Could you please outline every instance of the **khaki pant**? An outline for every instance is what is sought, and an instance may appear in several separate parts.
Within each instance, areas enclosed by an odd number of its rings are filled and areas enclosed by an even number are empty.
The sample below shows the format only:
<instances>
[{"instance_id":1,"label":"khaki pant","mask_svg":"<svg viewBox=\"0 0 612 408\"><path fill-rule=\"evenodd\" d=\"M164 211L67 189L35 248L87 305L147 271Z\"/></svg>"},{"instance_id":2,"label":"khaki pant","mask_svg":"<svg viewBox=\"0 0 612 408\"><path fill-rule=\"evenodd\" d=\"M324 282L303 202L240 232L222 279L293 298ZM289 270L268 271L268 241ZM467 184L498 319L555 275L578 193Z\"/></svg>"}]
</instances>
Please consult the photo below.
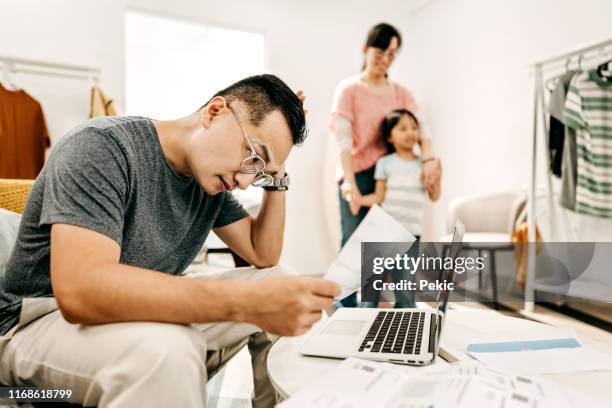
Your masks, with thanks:
<instances>
[{"instance_id":1,"label":"khaki pant","mask_svg":"<svg viewBox=\"0 0 612 408\"><path fill-rule=\"evenodd\" d=\"M272 407L275 403L275 394L267 376L266 357L274 339L252 324L222 323L185 325L150 322L137 322L90 325L71 324L64 320L53 298L24 299L19 324L0 340L0 383L17 386L33 385L42 387L72 389L74 400L86 406L115 407L206 407L206 380L247 342L252 357L255 391L253 407ZM192 278L257 279L276 274L292 272L283 266L265 269L238 268L216 276L189 275Z\"/></svg>"}]
</instances>

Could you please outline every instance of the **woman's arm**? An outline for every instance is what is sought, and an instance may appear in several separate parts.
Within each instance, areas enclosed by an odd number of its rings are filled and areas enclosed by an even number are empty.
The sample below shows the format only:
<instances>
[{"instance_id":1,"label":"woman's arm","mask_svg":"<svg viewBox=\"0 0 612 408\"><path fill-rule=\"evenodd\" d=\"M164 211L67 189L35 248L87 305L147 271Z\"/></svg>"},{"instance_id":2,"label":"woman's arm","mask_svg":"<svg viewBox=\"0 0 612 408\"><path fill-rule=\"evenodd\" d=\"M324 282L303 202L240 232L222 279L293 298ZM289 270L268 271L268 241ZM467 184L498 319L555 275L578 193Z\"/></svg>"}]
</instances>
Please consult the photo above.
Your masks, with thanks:
<instances>
[{"instance_id":1,"label":"woman's arm","mask_svg":"<svg viewBox=\"0 0 612 408\"><path fill-rule=\"evenodd\" d=\"M384 200L386 189L386 180L376 180L375 191L374 193L362 196L360 202L361 206L370 207L375 204L381 204Z\"/></svg>"},{"instance_id":2,"label":"woman's arm","mask_svg":"<svg viewBox=\"0 0 612 408\"><path fill-rule=\"evenodd\" d=\"M357 185L353 168L351 153L352 143L352 126L350 121L346 118L342 116L337 116L335 120L334 132L340 153L340 159L343 172L343 183L341 187L342 195L349 203L351 211L354 215L358 213L360 208L359 202L361 195Z\"/></svg>"}]
</instances>

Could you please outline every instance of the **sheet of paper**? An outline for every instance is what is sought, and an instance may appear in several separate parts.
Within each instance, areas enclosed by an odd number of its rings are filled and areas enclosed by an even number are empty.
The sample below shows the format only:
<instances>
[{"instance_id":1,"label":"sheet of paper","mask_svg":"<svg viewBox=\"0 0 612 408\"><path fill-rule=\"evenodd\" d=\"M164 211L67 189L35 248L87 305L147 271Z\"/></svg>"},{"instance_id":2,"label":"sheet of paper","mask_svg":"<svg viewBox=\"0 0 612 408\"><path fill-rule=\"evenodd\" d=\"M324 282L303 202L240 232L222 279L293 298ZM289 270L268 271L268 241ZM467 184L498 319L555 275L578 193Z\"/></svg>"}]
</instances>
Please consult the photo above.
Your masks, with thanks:
<instances>
[{"instance_id":1,"label":"sheet of paper","mask_svg":"<svg viewBox=\"0 0 612 408\"><path fill-rule=\"evenodd\" d=\"M487 352L467 352L471 355L489 367L498 371L510 374L521 375L548 374L575 373L593 371L605 371L612 370L612 356L589 346L581 346L581 347L515 351Z\"/></svg>"},{"instance_id":2,"label":"sheet of paper","mask_svg":"<svg viewBox=\"0 0 612 408\"><path fill-rule=\"evenodd\" d=\"M408 384L406 375L391 364L382 363L352 358L348 358L338 365L326 375L315 382L305 387L289 399L277 406L281 408L343 408L352 407L356 408L397 407L432 407L433 397L441 389L442 385L430 379L424 379ZM413 397L410 405L400 405L396 404L388 405L390 398L403 391L402 389L411 390Z\"/></svg>"},{"instance_id":3,"label":"sheet of paper","mask_svg":"<svg viewBox=\"0 0 612 408\"><path fill-rule=\"evenodd\" d=\"M337 299L341 299L349 295L359 289L361 285L361 242L406 242L406 247L404 251L407 251L415 240L415 237L410 233L397 221L378 206L374 205L344 246L327 271L325 278L332 280L339 284L343 290Z\"/></svg>"},{"instance_id":4,"label":"sheet of paper","mask_svg":"<svg viewBox=\"0 0 612 408\"><path fill-rule=\"evenodd\" d=\"M543 379L507 375L496 372L475 361L458 363L442 367L428 368L416 368L349 358L315 382L306 386L288 400L278 406L282 408L375 408L458 407L525 408L565 408L569 406L563 390L555 384Z\"/></svg>"},{"instance_id":5,"label":"sheet of paper","mask_svg":"<svg viewBox=\"0 0 612 408\"><path fill-rule=\"evenodd\" d=\"M514 337L512 341L496 341L472 343L467 346L467 353L494 370L510 374L521 375L577 373L578 372L612 370L612 356L595 348L583 345L572 330L560 329L553 329L542 333L538 333L523 339L518 339Z\"/></svg>"}]
</instances>

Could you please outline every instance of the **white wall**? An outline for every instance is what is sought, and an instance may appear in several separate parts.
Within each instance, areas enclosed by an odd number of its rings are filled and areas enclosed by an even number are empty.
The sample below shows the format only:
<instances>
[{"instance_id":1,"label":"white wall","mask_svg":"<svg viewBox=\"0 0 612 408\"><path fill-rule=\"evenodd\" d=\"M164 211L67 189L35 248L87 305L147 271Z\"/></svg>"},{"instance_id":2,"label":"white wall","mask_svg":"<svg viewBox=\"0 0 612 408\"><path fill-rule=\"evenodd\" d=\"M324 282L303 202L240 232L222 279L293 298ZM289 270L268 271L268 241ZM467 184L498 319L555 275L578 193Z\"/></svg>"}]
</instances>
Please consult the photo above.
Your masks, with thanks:
<instances>
[{"instance_id":1,"label":"white wall","mask_svg":"<svg viewBox=\"0 0 612 408\"><path fill-rule=\"evenodd\" d=\"M530 63L584 45L612 37L612 2L605 0L574 1L570 0L435 0L402 24L406 47L402 52L410 69L406 73L405 81L413 86L432 124L436 149L442 157L445 170L441 202L430 216L428 233L435 237L443 232L446 203L454 197L466 194L488 192L519 188L528 183L531 163L532 110L533 89L532 79L527 68Z\"/></svg>"}]
</instances>

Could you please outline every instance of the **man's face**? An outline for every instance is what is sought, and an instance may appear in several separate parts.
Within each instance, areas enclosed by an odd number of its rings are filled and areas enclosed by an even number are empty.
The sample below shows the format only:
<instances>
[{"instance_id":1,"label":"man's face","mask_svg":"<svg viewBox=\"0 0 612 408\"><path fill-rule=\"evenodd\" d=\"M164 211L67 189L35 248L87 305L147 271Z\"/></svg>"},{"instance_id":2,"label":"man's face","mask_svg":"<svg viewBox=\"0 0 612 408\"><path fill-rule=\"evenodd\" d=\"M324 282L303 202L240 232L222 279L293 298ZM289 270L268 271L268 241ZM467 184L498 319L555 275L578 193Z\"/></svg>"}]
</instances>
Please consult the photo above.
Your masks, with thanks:
<instances>
[{"instance_id":1,"label":"man's face","mask_svg":"<svg viewBox=\"0 0 612 408\"><path fill-rule=\"evenodd\" d=\"M189 157L190 165L194 176L205 192L212 195L237 188L246 189L257 175L240 172L240 167L243 160L251 155L251 150L238 122L230 110L224 98L216 97L203 109L202 114L203 131L209 133L207 138L199 137L195 143ZM280 111L276 110L265 116L262 122L256 127L252 125L246 106L240 101L233 101L232 108L257 154L265 161L265 172L272 175L279 170L289 155L292 145L291 133L285 119Z\"/></svg>"}]
</instances>

